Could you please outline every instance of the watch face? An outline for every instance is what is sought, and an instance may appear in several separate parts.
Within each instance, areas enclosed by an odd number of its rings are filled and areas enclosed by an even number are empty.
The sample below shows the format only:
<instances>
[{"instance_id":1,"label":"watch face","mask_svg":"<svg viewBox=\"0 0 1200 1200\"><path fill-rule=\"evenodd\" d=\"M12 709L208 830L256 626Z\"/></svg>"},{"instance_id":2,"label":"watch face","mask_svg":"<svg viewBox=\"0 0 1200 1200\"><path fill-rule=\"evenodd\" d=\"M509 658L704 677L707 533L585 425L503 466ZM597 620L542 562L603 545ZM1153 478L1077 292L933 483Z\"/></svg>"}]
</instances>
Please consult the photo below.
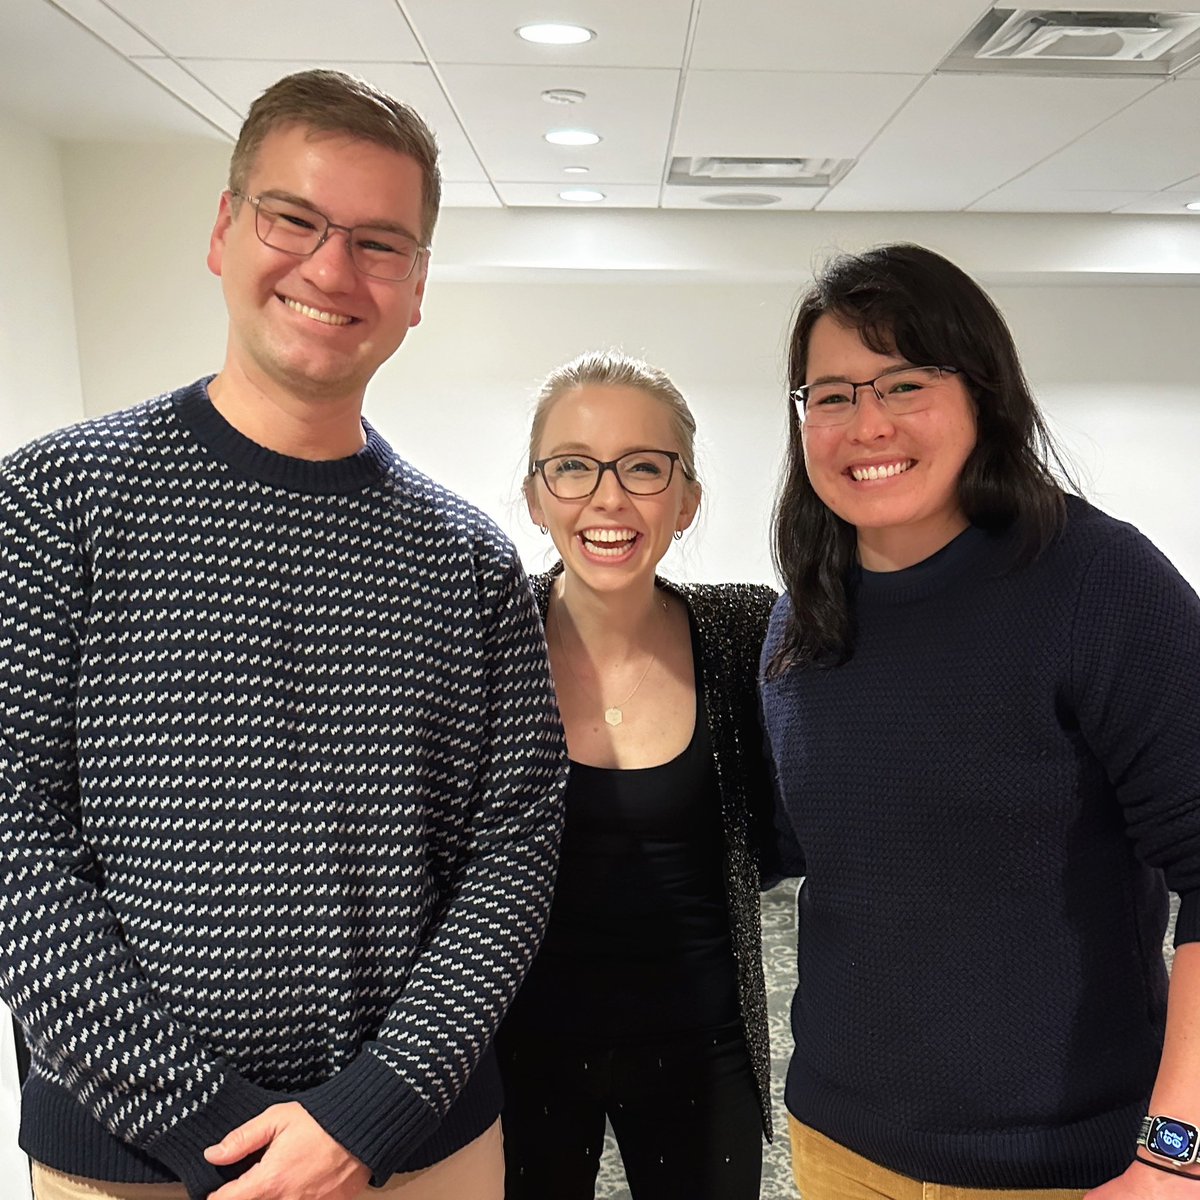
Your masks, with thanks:
<instances>
[{"instance_id":1,"label":"watch face","mask_svg":"<svg viewBox=\"0 0 1200 1200\"><path fill-rule=\"evenodd\" d=\"M1155 1118L1146 1142L1147 1149L1162 1157L1179 1162L1190 1163L1196 1156L1198 1132L1195 1126L1168 1118Z\"/></svg>"}]
</instances>

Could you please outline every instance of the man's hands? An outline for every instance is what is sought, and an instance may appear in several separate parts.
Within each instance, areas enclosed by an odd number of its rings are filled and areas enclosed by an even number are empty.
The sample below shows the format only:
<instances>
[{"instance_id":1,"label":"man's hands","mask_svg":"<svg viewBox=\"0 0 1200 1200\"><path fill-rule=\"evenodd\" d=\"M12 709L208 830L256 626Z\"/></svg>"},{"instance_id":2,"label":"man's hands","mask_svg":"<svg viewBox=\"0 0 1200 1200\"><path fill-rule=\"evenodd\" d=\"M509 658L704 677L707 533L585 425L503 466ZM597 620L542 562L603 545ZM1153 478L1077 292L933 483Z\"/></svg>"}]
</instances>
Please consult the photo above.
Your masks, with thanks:
<instances>
[{"instance_id":1,"label":"man's hands","mask_svg":"<svg viewBox=\"0 0 1200 1200\"><path fill-rule=\"evenodd\" d=\"M205 1150L205 1159L216 1165L231 1165L264 1148L262 1158L241 1177L211 1193L209 1200L357 1200L366 1189L370 1178L370 1169L347 1151L322 1128L298 1102L273 1105L258 1116L231 1131L220 1143Z\"/></svg>"}]
</instances>

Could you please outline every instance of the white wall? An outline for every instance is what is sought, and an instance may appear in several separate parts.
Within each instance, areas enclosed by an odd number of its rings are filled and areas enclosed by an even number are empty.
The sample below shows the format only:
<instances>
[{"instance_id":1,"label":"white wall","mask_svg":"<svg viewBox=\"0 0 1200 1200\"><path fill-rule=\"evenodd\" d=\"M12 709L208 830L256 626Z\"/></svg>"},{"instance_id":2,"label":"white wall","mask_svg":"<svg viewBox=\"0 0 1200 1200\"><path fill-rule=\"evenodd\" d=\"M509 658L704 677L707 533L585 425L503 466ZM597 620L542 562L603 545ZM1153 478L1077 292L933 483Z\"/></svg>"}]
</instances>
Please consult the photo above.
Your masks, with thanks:
<instances>
[{"instance_id":1,"label":"white wall","mask_svg":"<svg viewBox=\"0 0 1200 1200\"><path fill-rule=\"evenodd\" d=\"M545 371L582 350L615 344L667 368L692 402L699 422L707 500L705 516L663 566L679 577L772 580L767 525L787 419L783 372L785 332L796 296L812 264L833 246L858 247L892 237L911 237L941 249L982 278L1012 323L1030 378L1100 505L1142 527L1200 587L1200 541L1190 525L1195 507L1182 472L1168 467L1177 447L1200 444L1200 384L1192 346L1200 323L1200 288L1189 283L1200 260L1200 222L1127 220L862 214L571 213L450 210L436 235L424 320L371 387L367 413L402 453L485 508L513 534L530 568L544 565L548 549L516 502L530 396ZM219 285L203 266L208 234L224 179L227 151L219 146L158 147L71 146L64 163L87 411L108 411L218 368L224 352L225 320ZM1140 282L1152 273L1166 280L1177 264L1192 264L1173 284ZM556 254L579 269L548 270ZM132 235L115 239L109 231L122 222Z\"/></svg>"},{"instance_id":2,"label":"white wall","mask_svg":"<svg viewBox=\"0 0 1200 1200\"><path fill-rule=\"evenodd\" d=\"M3 269L0 273L0 454L54 428L81 418L83 410L75 335L74 311L58 150L53 142L0 113L0 227L4 232ZM9 1012L0 1004L0 1172L5 1200L27 1200L29 1193L26 1161L15 1145L19 1100Z\"/></svg>"},{"instance_id":3,"label":"white wall","mask_svg":"<svg viewBox=\"0 0 1200 1200\"><path fill-rule=\"evenodd\" d=\"M83 411L75 332L74 305L58 149L53 142L0 112L0 228L4 229L3 268L0 272L0 454L47 431L80 418Z\"/></svg>"}]
</instances>

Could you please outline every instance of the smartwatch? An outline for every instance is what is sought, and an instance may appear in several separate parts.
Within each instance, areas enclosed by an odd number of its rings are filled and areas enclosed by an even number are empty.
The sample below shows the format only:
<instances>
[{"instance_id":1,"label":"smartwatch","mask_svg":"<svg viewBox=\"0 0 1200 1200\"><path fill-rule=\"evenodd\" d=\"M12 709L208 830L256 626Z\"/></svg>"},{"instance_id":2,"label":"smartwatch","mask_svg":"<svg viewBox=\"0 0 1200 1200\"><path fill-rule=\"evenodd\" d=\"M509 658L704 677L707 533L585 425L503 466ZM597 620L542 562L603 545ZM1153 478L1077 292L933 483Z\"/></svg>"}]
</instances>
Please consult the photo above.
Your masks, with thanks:
<instances>
[{"instance_id":1,"label":"smartwatch","mask_svg":"<svg viewBox=\"0 0 1200 1200\"><path fill-rule=\"evenodd\" d=\"M1196 1125L1172 1117L1161 1115L1148 1115L1143 1119L1137 1143L1151 1154L1178 1166L1186 1166L1195 1162L1200 1152L1200 1130Z\"/></svg>"}]
</instances>

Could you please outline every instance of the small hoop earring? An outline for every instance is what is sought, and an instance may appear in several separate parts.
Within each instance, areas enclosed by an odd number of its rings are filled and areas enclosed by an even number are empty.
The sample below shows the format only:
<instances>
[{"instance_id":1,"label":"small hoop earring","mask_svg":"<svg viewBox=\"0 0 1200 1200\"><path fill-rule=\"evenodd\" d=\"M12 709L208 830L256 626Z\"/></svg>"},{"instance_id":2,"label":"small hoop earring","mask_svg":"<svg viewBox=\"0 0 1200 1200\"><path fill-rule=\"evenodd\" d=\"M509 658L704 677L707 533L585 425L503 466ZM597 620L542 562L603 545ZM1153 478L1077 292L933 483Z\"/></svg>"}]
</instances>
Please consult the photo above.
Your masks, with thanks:
<instances>
[{"instance_id":1,"label":"small hoop earring","mask_svg":"<svg viewBox=\"0 0 1200 1200\"><path fill-rule=\"evenodd\" d=\"M541 534L545 536L548 532L548 527L544 525L539 525L538 527Z\"/></svg>"},{"instance_id":2,"label":"small hoop earring","mask_svg":"<svg viewBox=\"0 0 1200 1200\"><path fill-rule=\"evenodd\" d=\"M679 541L683 538L683 530L676 530L673 534L674 540Z\"/></svg>"}]
</instances>

